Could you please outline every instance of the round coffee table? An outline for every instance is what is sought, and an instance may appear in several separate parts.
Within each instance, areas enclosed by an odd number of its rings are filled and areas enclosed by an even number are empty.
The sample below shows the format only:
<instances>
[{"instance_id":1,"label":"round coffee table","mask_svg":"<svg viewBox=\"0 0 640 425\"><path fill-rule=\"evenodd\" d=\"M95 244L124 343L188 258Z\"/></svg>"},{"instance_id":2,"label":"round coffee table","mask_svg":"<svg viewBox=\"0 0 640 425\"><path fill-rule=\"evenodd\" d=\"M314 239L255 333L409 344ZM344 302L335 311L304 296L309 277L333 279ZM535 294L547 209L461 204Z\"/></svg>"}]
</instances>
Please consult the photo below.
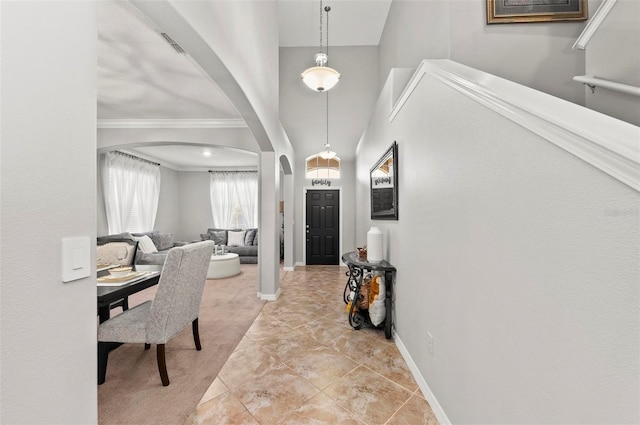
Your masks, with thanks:
<instances>
[{"instance_id":1,"label":"round coffee table","mask_svg":"<svg viewBox=\"0 0 640 425\"><path fill-rule=\"evenodd\" d=\"M234 253L228 253L221 255L212 255L209 265L207 275L207 279L216 279L230 277L240 273L240 266L239 255Z\"/></svg>"}]
</instances>

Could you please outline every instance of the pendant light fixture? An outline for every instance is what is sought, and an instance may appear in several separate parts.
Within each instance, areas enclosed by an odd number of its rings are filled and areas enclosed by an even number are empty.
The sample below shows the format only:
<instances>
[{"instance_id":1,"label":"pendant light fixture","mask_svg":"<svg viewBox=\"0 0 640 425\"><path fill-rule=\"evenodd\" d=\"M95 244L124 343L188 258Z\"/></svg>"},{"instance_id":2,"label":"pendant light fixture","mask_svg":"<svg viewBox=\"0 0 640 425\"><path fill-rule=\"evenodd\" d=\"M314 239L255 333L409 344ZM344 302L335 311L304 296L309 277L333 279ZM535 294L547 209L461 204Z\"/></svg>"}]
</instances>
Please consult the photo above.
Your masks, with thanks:
<instances>
[{"instance_id":1,"label":"pendant light fixture","mask_svg":"<svg viewBox=\"0 0 640 425\"><path fill-rule=\"evenodd\" d=\"M306 69L301 75L303 82L314 91L321 92L329 90L337 84L341 76L336 70L327 66L328 62L329 11L332 9L328 6L324 7L324 10L327 14L327 53L323 52L323 25L322 18L323 6L321 0L320 3L320 52L315 55L315 60L316 66Z\"/></svg>"},{"instance_id":2,"label":"pendant light fixture","mask_svg":"<svg viewBox=\"0 0 640 425\"><path fill-rule=\"evenodd\" d=\"M329 101L329 94L327 91L326 96L326 142L324 146L324 150L319 153L320 157L327 160L334 158L337 154L335 152L331 151L330 147L329 138L329 105L328 107Z\"/></svg>"}]
</instances>

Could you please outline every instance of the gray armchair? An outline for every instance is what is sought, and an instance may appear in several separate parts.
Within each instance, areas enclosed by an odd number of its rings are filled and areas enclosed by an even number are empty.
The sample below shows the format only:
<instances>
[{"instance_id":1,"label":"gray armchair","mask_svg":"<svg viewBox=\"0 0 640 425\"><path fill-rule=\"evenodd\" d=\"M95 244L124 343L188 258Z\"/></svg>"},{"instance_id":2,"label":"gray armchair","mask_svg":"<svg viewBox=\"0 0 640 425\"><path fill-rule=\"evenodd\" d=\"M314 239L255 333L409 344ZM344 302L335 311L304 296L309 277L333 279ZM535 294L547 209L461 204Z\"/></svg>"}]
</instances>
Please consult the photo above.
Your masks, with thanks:
<instances>
[{"instance_id":1,"label":"gray armchair","mask_svg":"<svg viewBox=\"0 0 640 425\"><path fill-rule=\"evenodd\" d=\"M104 382L109 351L113 343L145 343L145 350L150 348L150 344L156 344L158 367L163 386L169 385L165 359L165 344L191 322L196 350L201 350L198 328L198 315L208 267L214 245L213 241L205 241L171 249L167 255L162 271L154 300L140 304L100 324L98 330L98 353L99 383Z\"/></svg>"}]
</instances>

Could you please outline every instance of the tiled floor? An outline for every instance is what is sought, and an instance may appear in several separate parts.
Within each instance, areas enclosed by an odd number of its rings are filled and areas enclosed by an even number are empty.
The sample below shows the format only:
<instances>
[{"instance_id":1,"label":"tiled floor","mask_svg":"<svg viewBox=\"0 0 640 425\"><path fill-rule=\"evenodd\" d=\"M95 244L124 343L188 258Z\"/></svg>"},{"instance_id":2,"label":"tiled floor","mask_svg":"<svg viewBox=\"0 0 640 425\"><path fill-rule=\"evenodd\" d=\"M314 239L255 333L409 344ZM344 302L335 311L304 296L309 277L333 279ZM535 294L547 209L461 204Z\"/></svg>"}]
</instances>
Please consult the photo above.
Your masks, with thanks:
<instances>
[{"instance_id":1,"label":"tiled floor","mask_svg":"<svg viewBox=\"0 0 640 425\"><path fill-rule=\"evenodd\" d=\"M375 329L353 330L348 324L342 293L346 280L345 273L347 269L334 266L297 267L295 272L287 272L281 282L281 297L276 301L267 303L254 323L228 360L192 415L186 420L185 425L208 424L222 425L227 424L355 424L366 425L425 424L434 425L438 423L429 405L425 400L393 341L385 339L383 331Z\"/></svg>"}]
</instances>

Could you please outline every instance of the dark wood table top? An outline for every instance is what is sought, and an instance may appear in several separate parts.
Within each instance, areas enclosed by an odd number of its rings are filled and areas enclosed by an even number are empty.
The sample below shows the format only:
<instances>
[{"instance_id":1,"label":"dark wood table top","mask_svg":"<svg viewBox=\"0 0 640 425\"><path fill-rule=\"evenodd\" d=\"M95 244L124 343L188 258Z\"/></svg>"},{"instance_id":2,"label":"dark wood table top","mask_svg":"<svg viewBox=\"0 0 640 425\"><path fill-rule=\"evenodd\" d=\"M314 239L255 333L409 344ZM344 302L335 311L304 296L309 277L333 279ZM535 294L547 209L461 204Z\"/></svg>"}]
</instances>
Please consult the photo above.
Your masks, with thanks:
<instances>
[{"instance_id":1,"label":"dark wood table top","mask_svg":"<svg viewBox=\"0 0 640 425\"><path fill-rule=\"evenodd\" d=\"M98 308L107 307L112 303L124 298L132 294L143 290L154 285L158 284L160 277L160 273L155 273L136 281L122 285L116 286L97 286L97 304ZM139 266L134 270L139 271L161 271L162 266ZM98 277L108 274L108 271L98 273Z\"/></svg>"}]
</instances>

